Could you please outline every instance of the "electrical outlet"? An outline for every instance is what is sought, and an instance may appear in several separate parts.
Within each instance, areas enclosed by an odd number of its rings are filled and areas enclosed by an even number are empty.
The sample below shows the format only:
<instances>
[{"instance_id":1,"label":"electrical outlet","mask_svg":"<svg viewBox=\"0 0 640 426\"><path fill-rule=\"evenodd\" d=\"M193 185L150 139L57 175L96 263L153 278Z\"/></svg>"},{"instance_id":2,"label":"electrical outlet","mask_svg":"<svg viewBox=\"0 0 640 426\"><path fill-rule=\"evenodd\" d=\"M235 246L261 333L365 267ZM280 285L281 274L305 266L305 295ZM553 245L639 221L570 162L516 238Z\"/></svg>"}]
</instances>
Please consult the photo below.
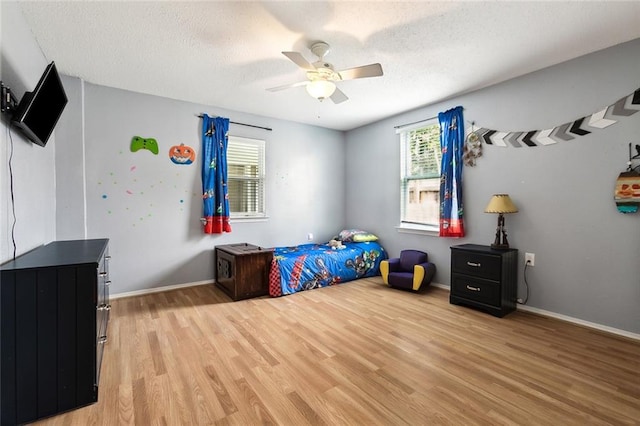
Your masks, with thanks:
<instances>
[{"instance_id":1,"label":"electrical outlet","mask_svg":"<svg viewBox=\"0 0 640 426\"><path fill-rule=\"evenodd\" d=\"M525 264L527 264L530 266L534 266L535 264L535 254L533 253L525 253Z\"/></svg>"}]
</instances>

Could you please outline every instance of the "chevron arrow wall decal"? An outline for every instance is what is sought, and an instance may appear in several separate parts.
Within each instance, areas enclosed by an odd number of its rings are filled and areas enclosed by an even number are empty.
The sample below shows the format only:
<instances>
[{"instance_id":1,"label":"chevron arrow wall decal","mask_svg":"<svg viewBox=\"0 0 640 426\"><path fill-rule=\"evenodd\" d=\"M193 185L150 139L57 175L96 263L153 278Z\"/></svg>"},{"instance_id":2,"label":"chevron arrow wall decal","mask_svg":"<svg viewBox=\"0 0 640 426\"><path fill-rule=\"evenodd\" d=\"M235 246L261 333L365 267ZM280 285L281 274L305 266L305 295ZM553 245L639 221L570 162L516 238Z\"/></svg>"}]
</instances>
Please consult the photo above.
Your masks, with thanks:
<instances>
[{"instance_id":1,"label":"chevron arrow wall decal","mask_svg":"<svg viewBox=\"0 0 640 426\"><path fill-rule=\"evenodd\" d=\"M493 137L494 145L496 146L503 147L507 147L507 145L505 139L508 134L507 132L497 132Z\"/></svg>"},{"instance_id":2,"label":"chevron arrow wall decal","mask_svg":"<svg viewBox=\"0 0 640 426\"><path fill-rule=\"evenodd\" d=\"M592 133L591 132L581 128L580 127L585 119L587 117L584 117L577 120L571 125L570 132L579 136L583 136L587 134Z\"/></svg>"},{"instance_id":3,"label":"chevron arrow wall decal","mask_svg":"<svg viewBox=\"0 0 640 426\"><path fill-rule=\"evenodd\" d=\"M517 139L517 143L518 142L520 146L522 146L526 145L523 139L525 138L528 132L520 132L520 134Z\"/></svg>"},{"instance_id":4,"label":"chevron arrow wall decal","mask_svg":"<svg viewBox=\"0 0 640 426\"><path fill-rule=\"evenodd\" d=\"M589 126L600 129L605 128L618 122L615 120L605 118L605 116L609 107L593 114L592 115L589 121Z\"/></svg>"},{"instance_id":5,"label":"chevron arrow wall decal","mask_svg":"<svg viewBox=\"0 0 640 426\"><path fill-rule=\"evenodd\" d=\"M478 139L488 145L499 147L511 146L517 148L525 146L529 147L544 146L573 140L579 137L591 134L594 130L603 129L617 123L620 117L628 117L640 111L640 88L634 92L599 111L571 122L565 123L549 129L541 130L519 131L507 132L485 128L473 131L478 137Z\"/></svg>"},{"instance_id":6,"label":"chevron arrow wall decal","mask_svg":"<svg viewBox=\"0 0 640 426\"><path fill-rule=\"evenodd\" d=\"M613 106L613 108L611 112L611 115L616 116L629 116L637 112L637 110L625 108L626 97L616 102Z\"/></svg>"},{"instance_id":7,"label":"chevron arrow wall decal","mask_svg":"<svg viewBox=\"0 0 640 426\"><path fill-rule=\"evenodd\" d=\"M534 147L538 145L533 141L533 137L536 135L537 131L531 131L527 133L526 134L522 140L527 146Z\"/></svg>"},{"instance_id":8,"label":"chevron arrow wall decal","mask_svg":"<svg viewBox=\"0 0 640 426\"><path fill-rule=\"evenodd\" d=\"M518 143L518 139L522 134L522 132L513 132L508 134L508 135L504 140L511 144L513 146L517 148L521 147L521 145L519 141Z\"/></svg>"},{"instance_id":9,"label":"chevron arrow wall decal","mask_svg":"<svg viewBox=\"0 0 640 426\"><path fill-rule=\"evenodd\" d=\"M636 110L640 110L640 91L637 91L633 94L626 97L625 108L627 109Z\"/></svg>"},{"instance_id":10,"label":"chevron arrow wall decal","mask_svg":"<svg viewBox=\"0 0 640 426\"><path fill-rule=\"evenodd\" d=\"M491 137L496 131L494 130L490 130L483 134L482 135L481 139L487 144L493 144L493 140L492 142Z\"/></svg>"},{"instance_id":11,"label":"chevron arrow wall decal","mask_svg":"<svg viewBox=\"0 0 640 426\"><path fill-rule=\"evenodd\" d=\"M541 144L544 145L548 145L557 143L558 142L550 137L550 136L554 129L552 128L553 129L548 129L540 131L536 137L537 141Z\"/></svg>"},{"instance_id":12,"label":"chevron arrow wall decal","mask_svg":"<svg viewBox=\"0 0 640 426\"><path fill-rule=\"evenodd\" d=\"M567 123L562 125L555 128L553 133L551 137L560 141L568 141L574 139L575 139L575 137L567 133L571 124L572 123Z\"/></svg>"}]
</instances>

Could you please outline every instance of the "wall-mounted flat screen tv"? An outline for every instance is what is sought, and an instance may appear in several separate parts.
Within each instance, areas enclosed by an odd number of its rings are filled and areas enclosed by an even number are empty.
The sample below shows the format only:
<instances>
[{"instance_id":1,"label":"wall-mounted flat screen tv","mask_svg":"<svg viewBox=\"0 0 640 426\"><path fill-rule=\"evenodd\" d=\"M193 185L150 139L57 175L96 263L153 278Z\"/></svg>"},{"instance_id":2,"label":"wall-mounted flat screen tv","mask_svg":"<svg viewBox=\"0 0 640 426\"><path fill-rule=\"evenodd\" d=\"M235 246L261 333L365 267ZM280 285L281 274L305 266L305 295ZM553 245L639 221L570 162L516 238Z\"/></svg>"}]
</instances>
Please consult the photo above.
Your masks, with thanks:
<instances>
[{"instance_id":1,"label":"wall-mounted flat screen tv","mask_svg":"<svg viewBox=\"0 0 640 426\"><path fill-rule=\"evenodd\" d=\"M26 92L20 101L12 119L17 127L33 142L41 146L45 146L59 119L66 105L68 100L54 62L51 62L46 68L35 89L31 92Z\"/></svg>"}]
</instances>

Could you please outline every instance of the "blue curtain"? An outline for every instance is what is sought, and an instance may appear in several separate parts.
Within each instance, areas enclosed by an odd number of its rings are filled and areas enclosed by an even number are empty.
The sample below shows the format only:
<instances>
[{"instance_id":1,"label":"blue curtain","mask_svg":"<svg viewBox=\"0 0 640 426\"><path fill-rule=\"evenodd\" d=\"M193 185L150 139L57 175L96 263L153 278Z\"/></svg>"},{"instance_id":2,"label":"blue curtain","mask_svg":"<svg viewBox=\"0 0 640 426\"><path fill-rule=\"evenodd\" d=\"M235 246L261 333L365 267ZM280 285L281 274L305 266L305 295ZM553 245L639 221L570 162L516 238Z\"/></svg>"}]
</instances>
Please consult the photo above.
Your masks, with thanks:
<instances>
[{"instance_id":1,"label":"blue curtain","mask_svg":"<svg viewBox=\"0 0 640 426\"><path fill-rule=\"evenodd\" d=\"M442 155L440 194L440 219L439 236L444 237L464 237L462 177L463 164L462 160L465 135L464 129L463 108L459 106L450 110L438 114L440 126L440 136Z\"/></svg>"},{"instance_id":2,"label":"blue curtain","mask_svg":"<svg viewBox=\"0 0 640 426\"><path fill-rule=\"evenodd\" d=\"M229 221L229 208L227 178L227 162L226 158L228 141L227 136L229 125L229 119L220 117L212 118L205 114L203 115L202 138L203 143L202 152L202 175L203 197L203 214L204 234L217 234L225 232L231 232L231 227Z\"/></svg>"}]
</instances>

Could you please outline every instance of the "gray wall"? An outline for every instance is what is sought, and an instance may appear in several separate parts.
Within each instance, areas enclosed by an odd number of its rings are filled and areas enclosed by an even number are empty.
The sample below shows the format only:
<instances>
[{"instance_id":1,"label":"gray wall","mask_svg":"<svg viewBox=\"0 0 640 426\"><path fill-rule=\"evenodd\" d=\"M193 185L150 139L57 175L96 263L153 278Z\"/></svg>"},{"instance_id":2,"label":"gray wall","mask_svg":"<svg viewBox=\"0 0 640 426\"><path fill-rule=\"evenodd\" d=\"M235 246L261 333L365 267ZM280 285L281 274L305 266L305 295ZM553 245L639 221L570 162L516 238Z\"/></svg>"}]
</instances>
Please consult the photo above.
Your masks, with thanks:
<instances>
[{"instance_id":1,"label":"gray wall","mask_svg":"<svg viewBox=\"0 0 640 426\"><path fill-rule=\"evenodd\" d=\"M69 121L57 130L60 148L66 153L57 157L59 227L70 237L82 237L85 221L87 238L111 238L112 293L120 293L171 285L212 280L214 272L213 251L215 245L239 242L249 242L263 246L290 245L306 241L308 233L314 233L314 241L326 241L340 230L344 222L344 134L340 132L304 125L85 83L67 76L63 81L70 94ZM229 117L233 121L274 128L269 131L231 124L229 134L237 136L266 140L266 201L268 220L247 222L232 221L233 233L215 236L202 234L200 219L202 215L200 138L201 120L196 115L202 112ZM197 162L189 166L172 164L168 155L169 148L180 143L194 147L198 153ZM130 140L135 135L155 138L160 146L158 156L146 150L130 152Z\"/></svg>"},{"instance_id":2,"label":"gray wall","mask_svg":"<svg viewBox=\"0 0 640 426\"><path fill-rule=\"evenodd\" d=\"M10 259L14 256L11 232L13 222L8 161L11 149L11 138L13 142L13 174L16 218L15 235L18 255L55 239L55 210L56 206L55 187L55 135L52 135L46 147L41 147L30 142L14 127L7 133L8 121L4 113L1 118L0 129L2 143L0 153L0 264ZM1 38L0 79L13 91L17 98L21 99L25 91L33 91L48 62L42 54L16 2L0 2L1 20Z\"/></svg>"},{"instance_id":3,"label":"gray wall","mask_svg":"<svg viewBox=\"0 0 640 426\"><path fill-rule=\"evenodd\" d=\"M505 218L511 246L520 249L519 294L524 297L523 269L525 252L536 253L536 265L526 272L531 290L529 306L636 333L640 333L640 214L625 215L618 213L612 198L616 177L626 168L629 142L640 143L640 113L621 119L614 125L568 142L532 148L501 148L483 145L484 153L475 168L464 167L464 190L466 238L448 239L421 235L398 233L399 213L399 138L394 131L394 126L435 116L440 112L462 104L466 121L475 121L478 126L507 131L546 129L592 114L640 88L640 39L639 39L463 96L403 114L348 132L347 136L346 201L347 226L360 226L378 233L391 255L396 255L404 248L420 248L426 250L437 265L436 283L450 284L450 245L465 243L490 244L493 240L497 216L482 212L493 193L509 193L520 211Z\"/></svg>"},{"instance_id":4,"label":"gray wall","mask_svg":"<svg viewBox=\"0 0 640 426\"><path fill-rule=\"evenodd\" d=\"M392 256L405 247L425 248L438 266L437 282L449 283L449 245L468 242L489 244L493 239L496 217L482 212L492 193L509 192L521 211L506 218L511 244L524 252L536 252L536 265L528 274L531 291L530 306L637 333L640 333L640 215L620 215L611 200L615 178L625 167L628 142L639 143L640 114L619 120L618 124L572 141L542 148L486 148L476 168L464 168L467 237L457 240L398 233L399 165L398 138L392 126L430 117L457 105L464 105L466 118L486 127L509 131L547 128L593 113L640 87L640 39L464 96L407 113L346 133L340 132L87 84L75 78L63 79L70 101L54 137L44 149L32 144L13 131L18 254L55 239L107 237L112 241L114 293L208 280L213 276L212 248L221 243L248 241L265 246L294 244L305 241L307 233L314 232L316 241L326 240L344 226L358 226L377 233ZM177 167L168 161L167 149L175 143L190 144L199 150L200 111L227 116L236 121L274 127L273 133L232 125L231 134L267 139L267 221L233 224L234 232L224 236L206 236L200 233L199 165ZM21 97L25 90L32 90L47 63L15 3L0 2L2 46L0 77ZM7 162L10 146L3 117L0 156L0 263L11 257L11 213ZM157 157L145 151L131 153L128 148L132 135L157 137L161 150ZM520 268L520 295L525 290Z\"/></svg>"},{"instance_id":5,"label":"gray wall","mask_svg":"<svg viewBox=\"0 0 640 426\"><path fill-rule=\"evenodd\" d=\"M56 127L56 133L61 141L56 147L55 165L57 186L56 187L56 240L84 239L87 235L86 199L85 192L85 165L84 124L84 85L81 80L61 75L63 83L69 101Z\"/></svg>"}]
</instances>

